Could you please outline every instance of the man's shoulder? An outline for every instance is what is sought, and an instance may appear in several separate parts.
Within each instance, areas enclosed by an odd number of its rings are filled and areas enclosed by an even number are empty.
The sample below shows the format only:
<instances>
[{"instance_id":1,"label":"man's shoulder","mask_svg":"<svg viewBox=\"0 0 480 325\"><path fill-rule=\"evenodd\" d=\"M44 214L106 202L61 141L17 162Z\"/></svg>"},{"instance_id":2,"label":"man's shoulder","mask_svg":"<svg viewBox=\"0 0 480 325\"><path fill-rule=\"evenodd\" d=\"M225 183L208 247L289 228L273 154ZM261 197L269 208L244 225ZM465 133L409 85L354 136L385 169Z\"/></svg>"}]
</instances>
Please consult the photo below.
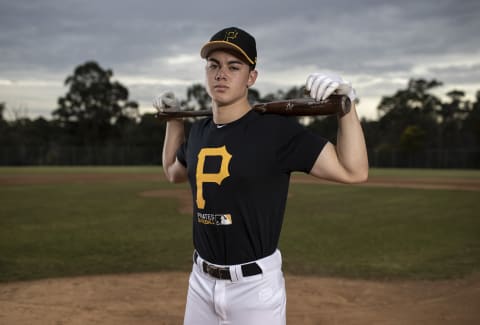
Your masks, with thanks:
<instances>
[{"instance_id":1,"label":"man's shoulder","mask_svg":"<svg viewBox=\"0 0 480 325\"><path fill-rule=\"evenodd\" d=\"M206 117L204 118L198 119L193 122L192 124L192 128L202 129L208 126L212 123L212 117Z\"/></svg>"}]
</instances>

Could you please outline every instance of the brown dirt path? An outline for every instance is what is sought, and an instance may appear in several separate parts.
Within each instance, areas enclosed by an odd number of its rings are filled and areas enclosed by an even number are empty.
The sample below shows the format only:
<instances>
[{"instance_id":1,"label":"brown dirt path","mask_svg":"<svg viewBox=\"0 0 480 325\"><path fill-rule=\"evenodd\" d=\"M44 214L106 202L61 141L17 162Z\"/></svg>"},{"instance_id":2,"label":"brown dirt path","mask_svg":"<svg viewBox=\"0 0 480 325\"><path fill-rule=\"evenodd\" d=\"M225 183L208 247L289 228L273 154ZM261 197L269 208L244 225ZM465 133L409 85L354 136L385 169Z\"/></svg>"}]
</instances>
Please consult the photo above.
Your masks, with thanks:
<instances>
[{"instance_id":1,"label":"brown dirt path","mask_svg":"<svg viewBox=\"0 0 480 325\"><path fill-rule=\"evenodd\" d=\"M154 273L148 274L117 275L53 279L28 282L0 284L0 324L8 325L47 324L59 325L102 324L107 325L148 324L181 324L183 315L188 279L188 273ZM421 281L384 282L295 276L287 275L287 312L288 324L315 324L370 325L374 324L471 325L480 324L480 276L476 275L462 280L438 281L433 282Z\"/></svg>"}]
</instances>

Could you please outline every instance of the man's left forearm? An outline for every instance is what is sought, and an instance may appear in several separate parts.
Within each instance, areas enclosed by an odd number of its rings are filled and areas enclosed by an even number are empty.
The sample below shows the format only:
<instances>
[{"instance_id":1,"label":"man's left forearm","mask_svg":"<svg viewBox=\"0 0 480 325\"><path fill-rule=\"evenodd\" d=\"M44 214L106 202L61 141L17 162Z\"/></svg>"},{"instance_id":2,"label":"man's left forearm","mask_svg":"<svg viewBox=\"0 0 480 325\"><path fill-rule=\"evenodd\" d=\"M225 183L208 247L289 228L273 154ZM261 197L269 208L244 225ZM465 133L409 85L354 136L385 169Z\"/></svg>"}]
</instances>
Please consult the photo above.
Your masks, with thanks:
<instances>
[{"instance_id":1,"label":"man's left forearm","mask_svg":"<svg viewBox=\"0 0 480 325\"><path fill-rule=\"evenodd\" d=\"M363 182L367 180L368 176L368 159L366 145L364 136L360 121L357 114L355 104L352 102L352 108L350 112L338 118L338 126L336 150L339 160L352 179L356 182Z\"/></svg>"}]
</instances>

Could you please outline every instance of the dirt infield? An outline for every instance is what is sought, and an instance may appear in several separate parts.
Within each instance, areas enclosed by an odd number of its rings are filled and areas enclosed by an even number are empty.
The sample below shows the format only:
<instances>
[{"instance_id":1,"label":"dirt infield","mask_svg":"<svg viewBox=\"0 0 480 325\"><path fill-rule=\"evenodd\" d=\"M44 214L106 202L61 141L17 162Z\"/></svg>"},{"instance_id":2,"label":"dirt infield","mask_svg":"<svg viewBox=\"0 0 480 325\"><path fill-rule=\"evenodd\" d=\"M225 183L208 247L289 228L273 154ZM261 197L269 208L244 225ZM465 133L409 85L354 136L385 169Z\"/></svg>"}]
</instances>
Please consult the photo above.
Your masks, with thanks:
<instances>
[{"instance_id":1,"label":"dirt infield","mask_svg":"<svg viewBox=\"0 0 480 325\"><path fill-rule=\"evenodd\" d=\"M0 325L44 324L63 325L70 324L113 324L117 325L136 324L181 324L183 315L188 279L188 273L165 273L80 277L0 284ZM344 325L381 324L461 324L480 324L480 273L464 279L443 281L407 281L385 282L313 277L302 277L286 274L288 300L287 314L288 324L340 324ZM148 180L164 180L160 174L93 174L31 175L0 176L0 185L77 183L108 181ZM456 179L420 179L373 177L364 186L381 186L415 188L465 190L480 191L480 180ZM190 212L190 192L186 190L156 190L143 192L138 195L153 197L159 196L179 199L181 212ZM295 176L293 182L319 182L308 176Z\"/></svg>"},{"instance_id":2,"label":"dirt infield","mask_svg":"<svg viewBox=\"0 0 480 325\"><path fill-rule=\"evenodd\" d=\"M0 285L0 324L11 325L43 324L47 325L86 324L122 325L133 324L141 325L154 324L182 324L188 277L187 273L159 273L84 277L4 284ZM292 276L286 275L288 301L287 312L288 324L340 324L344 325L401 324L428 324L445 325L480 324L480 275L461 280L426 282L406 282L384 283L380 282Z\"/></svg>"}]
</instances>

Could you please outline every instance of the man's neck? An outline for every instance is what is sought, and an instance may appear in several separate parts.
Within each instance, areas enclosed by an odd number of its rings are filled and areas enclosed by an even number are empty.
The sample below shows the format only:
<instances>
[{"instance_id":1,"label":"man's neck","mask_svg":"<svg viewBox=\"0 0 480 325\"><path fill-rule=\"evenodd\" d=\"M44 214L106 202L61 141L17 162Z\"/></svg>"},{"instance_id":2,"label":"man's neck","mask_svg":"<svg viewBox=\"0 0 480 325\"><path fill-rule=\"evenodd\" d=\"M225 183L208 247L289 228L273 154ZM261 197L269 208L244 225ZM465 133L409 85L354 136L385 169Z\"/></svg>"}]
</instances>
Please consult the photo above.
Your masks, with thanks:
<instances>
[{"instance_id":1,"label":"man's neck","mask_svg":"<svg viewBox=\"0 0 480 325\"><path fill-rule=\"evenodd\" d=\"M237 120L244 116L247 112L251 110L251 107L247 99L241 99L243 100L227 105L220 105L214 102L212 104L213 120L215 124L227 124Z\"/></svg>"}]
</instances>

